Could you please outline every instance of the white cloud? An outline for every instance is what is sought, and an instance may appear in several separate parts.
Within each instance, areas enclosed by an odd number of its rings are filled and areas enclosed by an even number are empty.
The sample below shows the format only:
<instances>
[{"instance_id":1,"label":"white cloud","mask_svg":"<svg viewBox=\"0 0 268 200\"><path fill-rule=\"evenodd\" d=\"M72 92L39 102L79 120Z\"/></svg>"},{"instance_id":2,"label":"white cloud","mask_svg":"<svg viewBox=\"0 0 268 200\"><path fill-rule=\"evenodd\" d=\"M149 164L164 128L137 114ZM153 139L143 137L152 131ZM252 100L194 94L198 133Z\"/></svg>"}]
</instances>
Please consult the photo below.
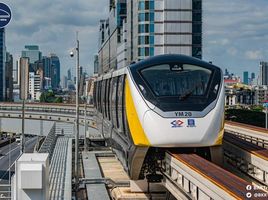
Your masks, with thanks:
<instances>
[{"instance_id":1,"label":"white cloud","mask_svg":"<svg viewBox=\"0 0 268 200\"><path fill-rule=\"evenodd\" d=\"M93 66L93 56L98 50L98 25L100 19L106 19L108 16L108 0L91 0L87 1L83 0L48 0L44 1L30 0L25 1L17 0L2 0L6 3L9 4L12 10L13 18L10 24L8 25L6 34L7 48L12 54L18 56L23 48L25 44L38 44L45 55L50 52L54 52L60 56L62 71L65 75L67 69L75 65L74 59L70 59L67 50L75 45L75 31L80 30L81 55L81 65L88 69ZM268 40L268 4L267 0L238 0L234 1L230 0L203 0L203 47L204 57L222 66L230 67L235 66L255 66L256 59L268 57L268 53L264 51L268 50L268 43L264 42ZM245 70L237 67L233 70ZM245 56L250 59L246 61ZM251 50L257 49L258 51Z\"/></svg>"},{"instance_id":2,"label":"white cloud","mask_svg":"<svg viewBox=\"0 0 268 200\"><path fill-rule=\"evenodd\" d=\"M203 44L204 60L211 60L223 68L228 68L233 73L240 75L246 70L253 72L257 70L258 64L261 59L268 59L268 54L266 51L268 48L268 43L264 42L268 40L268 0L238 0L234 1L228 0L224 1L220 0L203 0ZM229 42L223 46L219 45L222 38L226 38Z\"/></svg>"},{"instance_id":3,"label":"white cloud","mask_svg":"<svg viewBox=\"0 0 268 200\"><path fill-rule=\"evenodd\" d=\"M208 41L208 43L216 45L222 45L223 46L229 44L229 39L225 38L216 40Z\"/></svg>"},{"instance_id":4,"label":"white cloud","mask_svg":"<svg viewBox=\"0 0 268 200\"><path fill-rule=\"evenodd\" d=\"M238 52L238 50L236 48L232 47L227 49L227 53L232 56L236 56Z\"/></svg>"},{"instance_id":5,"label":"white cloud","mask_svg":"<svg viewBox=\"0 0 268 200\"><path fill-rule=\"evenodd\" d=\"M80 48L80 63L88 72L93 70L93 55L97 52L98 38L98 27L100 19L108 17L108 0L89 0L91 1L78 0L74 1L70 0L49 0L43 1L29 0L25 1L15 0L4 0L5 3L9 5L12 11L12 20L6 30L6 42L7 50L17 57L14 58L17 59L26 44L34 44L38 45L43 54L46 55L51 52L55 53L59 56L61 64L61 76L66 74L67 70L75 66L75 59L70 59L67 51L71 46L75 46L75 32L79 30Z\"/></svg>"},{"instance_id":6,"label":"white cloud","mask_svg":"<svg viewBox=\"0 0 268 200\"><path fill-rule=\"evenodd\" d=\"M263 58L263 54L262 51L258 50L253 50L249 51L246 51L245 54L246 58L250 60L259 60Z\"/></svg>"}]
</instances>

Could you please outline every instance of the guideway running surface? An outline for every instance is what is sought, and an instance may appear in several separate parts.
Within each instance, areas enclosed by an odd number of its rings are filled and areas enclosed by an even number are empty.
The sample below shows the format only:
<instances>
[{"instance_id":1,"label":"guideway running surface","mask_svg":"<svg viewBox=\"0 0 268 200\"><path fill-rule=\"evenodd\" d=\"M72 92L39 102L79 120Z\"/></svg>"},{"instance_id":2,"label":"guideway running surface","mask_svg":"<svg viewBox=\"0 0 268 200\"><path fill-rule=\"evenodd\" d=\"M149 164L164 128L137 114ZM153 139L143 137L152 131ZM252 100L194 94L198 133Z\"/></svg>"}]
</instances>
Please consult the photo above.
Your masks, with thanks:
<instances>
[{"instance_id":1,"label":"guideway running surface","mask_svg":"<svg viewBox=\"0 0 268 200\"><path fill-rule=\"evenodd\" d=\"M208 181L207 184L200 182L203 181L199 179L199 184L203 184L203 188L201 188L202 192L206 194L206 188L213 192L213 189L217 196L218 194L220 199L246 199L249 192L247 189L249 187L254 188L251 184L244 180L227 171L212 163L206 160L195 154L180 154L169 152L167 152L168 155L175 159L180 163L185 166L184 170L188 168L187 174L191 172L197 173L203 178ZM254 190L250 199L259 199L255 198L253 193L260 193L264 195L265 191L259 190ZM213 183L214 188L210 188ZM197 197L196 199L201 199ZM217 195L217 191L219 191ZM191 176L194 177L194 175Z\"/></svg>"},{"instance_id":2,"label":"guideway running surface","mask_svg":"<svg viewBox=\"0 0 268 200\"><path fill-rule=\"evenodd\" d=\"M246 151L251 153L252 154L256 155L256 156L268 161L268 150L264 148L263 148L251 143L239 138L236 136L226 132L224 134L224 140Z\"/></svg>"},{"instance_id":3,"label":"guideway running surface","mask_svg":"<svg viewBox=\"0 0 268 200\"><path fill-rule=\"evenodd\" d=\"M257 184L261 183L262 184L268 186L268 150L265 148L252 143L238 137L239 136L228 133L225 133L224 136L223 148L224 152L224 162L225 166L229 166L232 170L236 169L240 172L247 175L255 180L258 180ZM268 190L267 187L264 189Z\"/></svg>"},{"instance_id":4,"label":"guideway running surface","mask_svg":"<svg viewBox=\"0 0 268 200\"><path fill-rule=\"evenodd\" d=\"M260 132L264 134L267 134L268 136L268 130L264 128L251 125L237 122L229 121L224 122L228 125L233 126L245 128L251 130Z\"/></svg>"}]
</instances>

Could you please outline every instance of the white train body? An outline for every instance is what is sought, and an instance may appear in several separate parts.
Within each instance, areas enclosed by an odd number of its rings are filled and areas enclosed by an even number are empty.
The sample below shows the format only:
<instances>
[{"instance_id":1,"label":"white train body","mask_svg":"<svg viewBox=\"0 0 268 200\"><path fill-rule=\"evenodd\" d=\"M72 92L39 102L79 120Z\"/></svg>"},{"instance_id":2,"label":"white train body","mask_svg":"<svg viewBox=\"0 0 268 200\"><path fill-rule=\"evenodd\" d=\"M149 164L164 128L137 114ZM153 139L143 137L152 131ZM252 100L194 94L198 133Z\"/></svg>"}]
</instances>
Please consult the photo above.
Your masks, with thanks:
<instances>
[{"instance_id":1,"label":"white train body","mask_svg":"<svg viewBox=\"0 0 268 200\"><path fill-rule=\"evenodd\" d=\"M221 144L223 135L224 121L224 89L222 72L219 68L210 64L194 58L180 55L163 55L154 57L130 66L99 77L96 82L94 90L94 103L97 109L97 119L99 128L109 143L114 149L132 179L138 179L140 176L140 172L144 164L147 151L151 148L188 148L209 147Z\"/></svg>"}]
</instances>

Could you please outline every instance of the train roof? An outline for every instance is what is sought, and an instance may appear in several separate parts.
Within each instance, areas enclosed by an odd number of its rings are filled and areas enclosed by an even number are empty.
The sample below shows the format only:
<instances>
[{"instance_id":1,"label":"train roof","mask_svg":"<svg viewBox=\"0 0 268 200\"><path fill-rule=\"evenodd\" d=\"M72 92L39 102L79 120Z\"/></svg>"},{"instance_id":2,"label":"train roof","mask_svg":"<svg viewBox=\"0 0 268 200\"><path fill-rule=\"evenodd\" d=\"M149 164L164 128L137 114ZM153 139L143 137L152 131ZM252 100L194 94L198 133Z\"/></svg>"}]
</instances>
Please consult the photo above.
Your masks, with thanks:
<instances>
[{"instance_id":1,"label":"train roof","mask_svg":"<svg viewBox=\"0 0 268 200\"><path fill-rule=\"evenodd\" d=\"M184 55L178 54L165 54L163 55L154 56L144 60L138 62L130 65L129 67L138 69L143 68L147 66L151 66L156 65L167 63L167 62L172 63L176 62L177 63L183 63L201 66L209 68L220 68L212 64L196 58Z\"/></svg>"},{"instance_id":2,"label":"train roof","mask_svg":"<svg viewBox=\"0 0 268 200\"><path fill-rule=\"evenodd\" d=\"M129 67L131 71L134 70L139 70L150 66L162 64L171 63L181 63L195 65L204 67L210 69L216 68L220 69L220 68L210 63L204 61L200 59L193 57L180 54L162 54L164 55L159 55L147 58L147 59L139 61L139 62L131 64L127 67ZM116 76L126 73L126 67L113 71L107 72L106 74L102 74L98 76L96 80L98 81Z\"/></svg>"}]
</instances>

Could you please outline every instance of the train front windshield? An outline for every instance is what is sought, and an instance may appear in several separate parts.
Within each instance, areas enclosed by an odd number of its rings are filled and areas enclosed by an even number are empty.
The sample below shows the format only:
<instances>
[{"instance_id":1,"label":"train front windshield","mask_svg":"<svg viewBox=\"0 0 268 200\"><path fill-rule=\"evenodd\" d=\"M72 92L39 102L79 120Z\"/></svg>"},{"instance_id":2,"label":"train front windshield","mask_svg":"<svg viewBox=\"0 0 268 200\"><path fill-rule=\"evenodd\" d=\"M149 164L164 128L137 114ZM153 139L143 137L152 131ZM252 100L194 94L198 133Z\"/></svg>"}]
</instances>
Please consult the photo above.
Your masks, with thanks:
<instances>
[{"instance_id":1,"label":"train front windshield","mask_svg":"<svg viewBox=\"0 0 268 200\"><path fill-rule=\"evenodd\" d=\"M156 96L160 97L163 96L178 96L182 100L186 99L189 95L204 95L207 89L208 83L212 72L207 69L192 65L183 65L181 66L175 65L176 67L167 64L159 65L148 68L141 70L141 74L148 84L150 88Z\"/></svg>"},{"instance_id":2,"label":"train front windshield","mask_svg":"<svg viewBox=\"0 0 268 200\"><path fill-rule=\"evenodd\" d=\"M171 64L163 64L151 66L140 70L139 72L141 80L138 85L139 89L143 94L145 98L158 107L163 111L184 110L201 111L208 105L217 98L217 96L220 86L221 74L219 69L215 68L209 68L188 64L184 64L175 63Z\"/></svg>"}]
</instances>

